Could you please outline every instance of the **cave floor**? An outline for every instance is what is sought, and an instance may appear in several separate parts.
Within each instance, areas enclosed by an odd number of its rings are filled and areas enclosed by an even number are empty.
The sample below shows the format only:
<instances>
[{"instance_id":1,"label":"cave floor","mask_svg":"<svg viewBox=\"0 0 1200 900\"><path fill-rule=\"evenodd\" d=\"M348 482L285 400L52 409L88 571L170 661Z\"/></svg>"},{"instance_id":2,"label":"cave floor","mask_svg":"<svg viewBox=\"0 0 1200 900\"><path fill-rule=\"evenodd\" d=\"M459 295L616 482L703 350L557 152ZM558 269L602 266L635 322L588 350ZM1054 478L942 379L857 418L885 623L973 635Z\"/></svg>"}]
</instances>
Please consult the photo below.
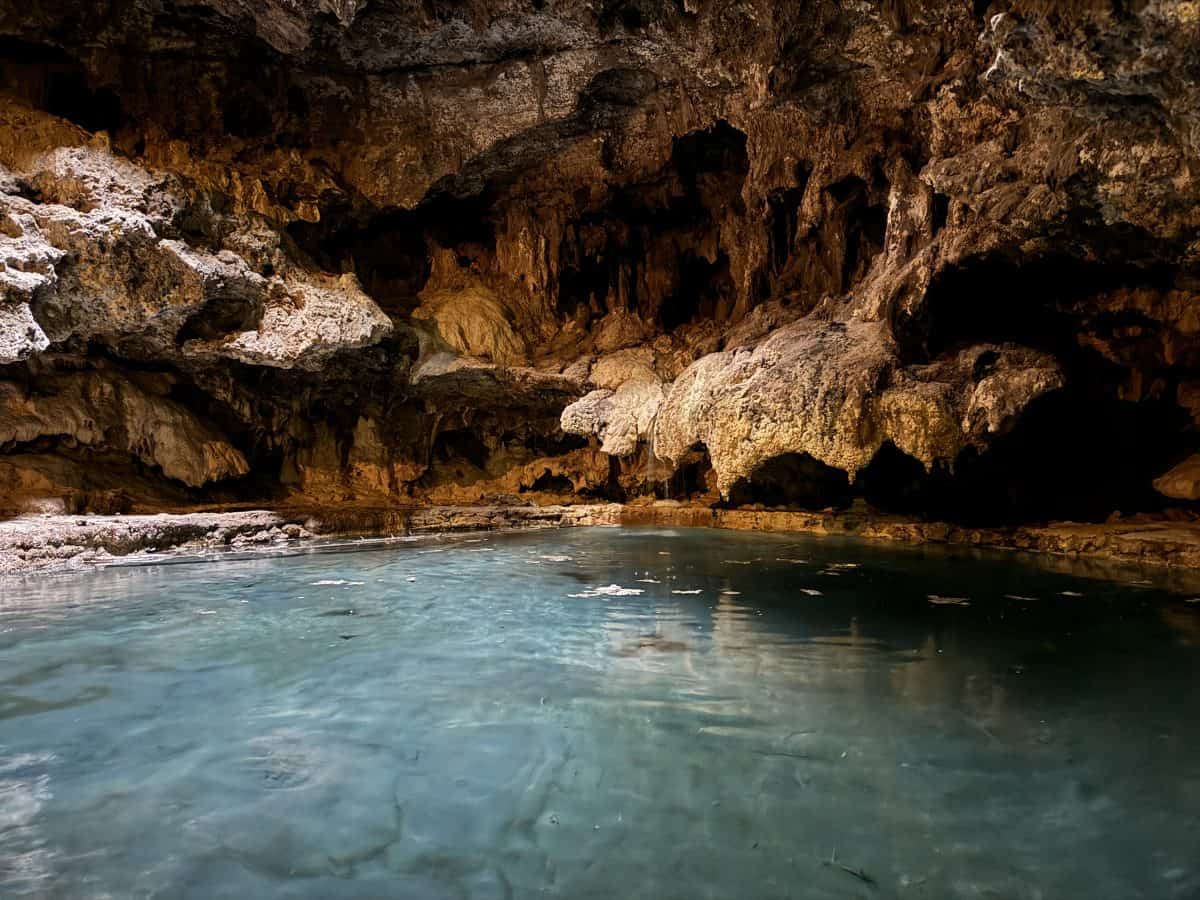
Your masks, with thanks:
<instances>
[{"instance_id":1,"label":"cave floor","mask_svg":"<svg viewBox=\"0 0 1200 900\"><path fill-rule=\"evenodd\" d=\"M1200 593L1200 523L1142 518L1096 524L1063 522L1032 526L977 528L897 517L862 509L817 512L757 509L717 509L674 501L627 504L427 506L407 507L322 506L290 505L274 509L204 509L133 515L21 515L0 522L0 576L57 573L115 564L151 563L231 551L278 553L317 542L345 539L393 538L485 530L587 526L707 527L733 530L837 535L915 545L947 545L980 552L1019 551L1036 557L1042 565L1120 581L1169 580L1179 592Z\"/></svg>"}]
</instances>

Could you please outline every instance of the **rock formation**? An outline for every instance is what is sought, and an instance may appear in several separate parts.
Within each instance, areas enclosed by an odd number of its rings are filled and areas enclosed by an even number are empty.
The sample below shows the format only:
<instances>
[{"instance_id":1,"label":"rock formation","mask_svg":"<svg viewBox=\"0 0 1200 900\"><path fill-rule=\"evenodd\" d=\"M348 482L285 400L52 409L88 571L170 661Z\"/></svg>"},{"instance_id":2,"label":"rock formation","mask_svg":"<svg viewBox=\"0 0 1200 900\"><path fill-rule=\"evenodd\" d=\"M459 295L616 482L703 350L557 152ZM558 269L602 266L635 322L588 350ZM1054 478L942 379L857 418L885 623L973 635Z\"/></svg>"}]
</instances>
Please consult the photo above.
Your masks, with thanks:
<instances>
[{"instance_id":1,"label":"rock formation","mask_svg":"<svg viewBox=\"0 0 1200 900\"><path fill-rule=\"evenodd\" d=\"M999 0L971 4L754 0L271 0L0 1L0 509L151 510L228 503L377 506L677 498L724 506L842 507L860 498L882 511L985 525L1192 509L1200 431L1200 116L1200 13L1185 0Z\"/></svg>"}]
</instances>

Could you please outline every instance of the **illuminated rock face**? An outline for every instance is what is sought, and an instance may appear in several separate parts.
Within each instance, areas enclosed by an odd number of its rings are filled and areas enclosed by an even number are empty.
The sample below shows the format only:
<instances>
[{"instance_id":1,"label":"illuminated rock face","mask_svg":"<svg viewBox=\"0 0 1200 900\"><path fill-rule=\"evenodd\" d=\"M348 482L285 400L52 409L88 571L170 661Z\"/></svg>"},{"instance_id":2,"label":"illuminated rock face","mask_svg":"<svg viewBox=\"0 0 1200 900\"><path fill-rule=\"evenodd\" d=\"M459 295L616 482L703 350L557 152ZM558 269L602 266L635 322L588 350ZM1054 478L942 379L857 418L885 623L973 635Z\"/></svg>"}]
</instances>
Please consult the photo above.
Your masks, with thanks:
<instances>
[{"instance_id":1,"label":"illuminated rock face","mask_svg":"<svg viewBox=\"0 0 1200 900\"><path fill-rule=\"evenodd\" d=\"M54 496L118 506L123 489L143 508L218 501L374 504L670 497L713 503L826 507L864 498L884 510L995 523L1056 517L1092 519L1193 503L1196 492L1163 474L1200 449L1200 186L1200 92L1193 59L1200 26L1191 3L816 3L625 0L555 2L362 0L39 3L0 2L0 441L5 511Z\"/></svg>"}]
</instances>

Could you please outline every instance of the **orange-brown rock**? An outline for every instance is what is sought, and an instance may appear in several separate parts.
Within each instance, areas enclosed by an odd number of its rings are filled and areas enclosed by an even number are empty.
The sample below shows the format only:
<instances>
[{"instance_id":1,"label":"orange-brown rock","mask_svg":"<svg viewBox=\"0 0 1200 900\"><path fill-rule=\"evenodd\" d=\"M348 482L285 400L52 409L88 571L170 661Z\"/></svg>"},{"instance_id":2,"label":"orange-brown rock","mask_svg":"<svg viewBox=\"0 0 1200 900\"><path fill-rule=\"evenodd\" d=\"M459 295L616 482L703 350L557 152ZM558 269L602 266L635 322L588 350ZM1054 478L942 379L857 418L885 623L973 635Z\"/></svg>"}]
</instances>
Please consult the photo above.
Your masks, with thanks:
<instances>
[{"instance_id":1,"label":"orange-brown rock","mask_svg":"<svg viewBox=\"0 0 1200 900\"><path fill-rule=\"evenodd\" d=\"M675 497L717 506L844 507L863 499L885 513L973 528L1189 514L1199 497L1171 467L1200 450L1200 180L1200 96L1194 62L1200 19L1184 0L1077 3L1001 0L986 3L666 0L271 0L0 2L0 398L0 508L295 503L396 505Z\"/></svg>"}]
</instances>

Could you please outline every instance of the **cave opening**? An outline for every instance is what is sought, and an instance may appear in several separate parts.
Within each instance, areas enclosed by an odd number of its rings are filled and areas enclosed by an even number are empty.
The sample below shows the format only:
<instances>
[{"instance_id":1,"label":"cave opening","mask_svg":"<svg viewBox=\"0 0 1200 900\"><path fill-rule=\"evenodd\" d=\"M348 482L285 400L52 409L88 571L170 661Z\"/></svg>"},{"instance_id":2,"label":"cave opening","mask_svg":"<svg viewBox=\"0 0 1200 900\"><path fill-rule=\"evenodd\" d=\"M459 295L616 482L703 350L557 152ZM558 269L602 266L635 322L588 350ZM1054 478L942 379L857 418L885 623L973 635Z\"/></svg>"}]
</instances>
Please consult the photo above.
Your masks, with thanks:
<instances>
[{"instance_id":1,"label":"cave opening","mask_svg":"<svg viewBox=\"0 0 1200 900\"><path fill-rule=\"evenodd\" d=\"M175 344L181 347L190 340L217 340L231 334L256 328L261 312L261 306L254 299L234 294L227 294L212 298L199 309L187 317L175 336Z\"/></svg>"},{"instance_id":2,"label":"cave opening","mask_svg":"<svg viewBox=\"0 0 1200 900\"><path fill-rule=\"evenodd\" d=\"M574 493L574 486L571 479L561 474L556 474L546 470L528 485L520 485L519 493L530 493L537 492L561 495L569 495Z\"/></svg>"},{"instance_id":3,"label":"cave opening","mask_svg":"<svg viewBox=\"0 0 1200 900\"><path fill-rule=\"evenodd\" d=\"M0 88L18 95L31 105L68 120L90 132L106 131L113 135L127 122L127 115L117 94L110 85L93 86L83 62L59 48L0 34Z\"/></svg>"},{"instance_id":4,"label":"cave opening","mask_svg":"<svg viewBox=\"0 0 1200 900\"><path fill-rule=\"evenodd\" d=\"M274 132L274 123L270 103L266 97L262 95L254 85L245 84L224 102L222 112L222 125L225 132L231 136L250 139L266 137Z\"/></svg>"},{"instance_id":5,"label":"cave opening","mask_svg":"<svg viewBox=\"0 0 1200 900\"><path fill-rule=\"evenodd\" d=\"M427 281L431 268L424 224L412 211L390 210L363 218L356 217L348 206L337 206L324 211L319 222L295 222L288 226L288 233L302 250L324 270L337 273L354 272L363 289L386 312L393 315L409 312L419 304L417 297Z\"/></svg>"},{"instance_id":6,"label":"cave opening","mask_svg":"<svg viewBox=\"0 0 1200 900\"><path fill-rule=\"evenodd\" d=\"M729 316L735 293L727 252L720 247L720 221L728 208L742 208L741 192L749 167L745 134L722 120L707 128L675 138L669 163L652 179L620 187L601 207L585 210L568 228L559 250L556 310L562 316L573 317L586 310L590 317L599 317L618 308L628 309L668 330L700 318Z\"/></svg>"},{"instance_id":7,"label":"cave opening","mask_svg":"<svg viewBox=\"0 0 1200 900\"><path fill-rule=\"evenodd\" d=\"M941 358L979 344L1018 344L1051 353L1061 366L1066 386L1031 403L1011 432L999 437L984 451L965 450L951 470L918 477L911 462L897 461L894 448L878 457L859 479L868 501L898 512L918 512L968 524L991 525L1058 520L1103 521L1112 514L1156 513L1171 505L1151 484L1174 462L1197 448L1197 436L1189 412L1175 402L1176 384L1191 377L1193 360L1185 357L1170 359L1164 343L1169 324L1153 319L1131 299L1128 305L1101 302L1124 291L1155 296L1175 285L1177 274L1150 255L1103 264L1058 253L1027 259L991 253L947 268L932 279L920 315L897 314L892 321L902 356L917 363ZM885 489L883 473L889 472L895 486Z\"/></svg>"},{"instance_id":8,"label":"cave opening","mask_svg":"<svg viewBox=\"0 0 1200 900\"><path fill-rule=\"evenodd\" d=\"M739 188L749 171L749 157L747 151L747 135L724 120L720 120L710 127L675 138L672 146L671 165L685 183L695 184L708 177L724 183L734 181Z\"/></svg>"},{"instance_id":9,"label":"cave opening","mask_svg":"<svg viewBox=\"0 0 1200 900\"><path fill-rule=\"evenodd\" d=\"M654 481L654 496L658 499L697 501L703 499L718 500L719 496L715 484L714 472L708 450L705 444L701 442L691 446L685 454L663 479Z\"/></svg>"},{"instance_id":10,"label":"cave opening","mask_svg":"<svg viewBox=\"0 0 1200 900\"><path fill-rule=\"evenodd\" d=\"M728 493L728 505L734 507L757 505L769 507L815 510L846 507L852 501L851 486L846 471L825 464L806 453L793 453L789 452L768 459L755 468L748 477L737 480Z\"/></svg>"},{"instance_id":11,"label":"cave opening","mask_svg":"<svg viewBox=\"0 0 1200 900\"><path fill-rule=\"evenodd\" d=\"M767 209L768 253L772 274L777 275L782 272L796 241L798 226L798 215L806 189L807 175L806 173L798 186L774 191L768 196Z\"/></svg>"},{"instance_id":12,"label":"cave opening","mask_svg":"<svg viewBox=\"0 0 1200 900\"><path fill-rule=\"evenodd\" d=\"M874 259L883 249L887 220L887 208L882 204L873 202L870 187L867 182L857 176L849 176L826 187L825 191L836 205L834 217L842 221L843 244L837 284L839 291L848 290L865 275Z\"/></svg>"},{"instance_id":13,"label":"cave opening","mask_svg":"<svg viewBox=\"0 0 1200 900\"><path fill-rule=\"evenodd\" d=\"M680 326L702 319L721 321L728 319L732 308L732 301L735 291L726 254L722 251L714 262L697 255L689 250L684 252L679 259L678 284L674 292L663 300L658 318L664 331L671 331Z\"/></svg>"},{"instance_id":14,"label":"cave opening","mask_svg":"<svg viewBox=\"0 0 1200 900\"><path fill-rule=\"evenodd\" d=\"M1157 513L1174 504L1153 489L1152 482L1181 455L1196 449L1197 438L1185 428L1186 413L1172 405L1128 402L1094 391L1094 386L1072 384L1032 401L1012 431L995 439L985 450L964 449L951 466L935 465L931 471L889 442L882 446L869 465L859 473L853 489L871 505L885 511L977 527L1022 525L1066 520L1101 523L1115 514Z\"/></svg>"},{"instance_id":15,"label":"cave opening","mask_svg":"<svg viewBox=\"0 0 1200 900\"><path fill-rule=\"evenodd\" d=\"M485 444L477 431L471 428L462 428L438 432L433 440L431 450L431 461L438 461L451 464L464 461L474 468L481 470L485 469L491 454L490 448Z\"/></svg>"},{"instance_id":16,"label":"cave opening","mask_svg":"<svg viewBox=\"0 0 1200 900\"><path fill-rule=\"evenodd\" d=\"M1011 342L1041 349L1069 362L1079 355L1077 305L1088 298L1125 286L1168 288L1174 276L1166 266L1151 264L1096 263L1063 254L1049 254L1026 260L999 254L989 254L949 266L937 274L929 284L920 315L897 314L892 328L908 360L925 361L974 344Z\"/></svg>"},{"instance_id":17,"label":"cave opening","mask_svg":"<svg viewBox=\"0 0 1200 900\"><path fill-rule=\"evenodd\" d=\"M938 518L937 499L934 495L936 487L945 478L940 465L930 474L920 461L898 449L892 441L884 441L868 465L858 472L853 489L869 504L883 511Z\"/></svg>"}]
</instances>

